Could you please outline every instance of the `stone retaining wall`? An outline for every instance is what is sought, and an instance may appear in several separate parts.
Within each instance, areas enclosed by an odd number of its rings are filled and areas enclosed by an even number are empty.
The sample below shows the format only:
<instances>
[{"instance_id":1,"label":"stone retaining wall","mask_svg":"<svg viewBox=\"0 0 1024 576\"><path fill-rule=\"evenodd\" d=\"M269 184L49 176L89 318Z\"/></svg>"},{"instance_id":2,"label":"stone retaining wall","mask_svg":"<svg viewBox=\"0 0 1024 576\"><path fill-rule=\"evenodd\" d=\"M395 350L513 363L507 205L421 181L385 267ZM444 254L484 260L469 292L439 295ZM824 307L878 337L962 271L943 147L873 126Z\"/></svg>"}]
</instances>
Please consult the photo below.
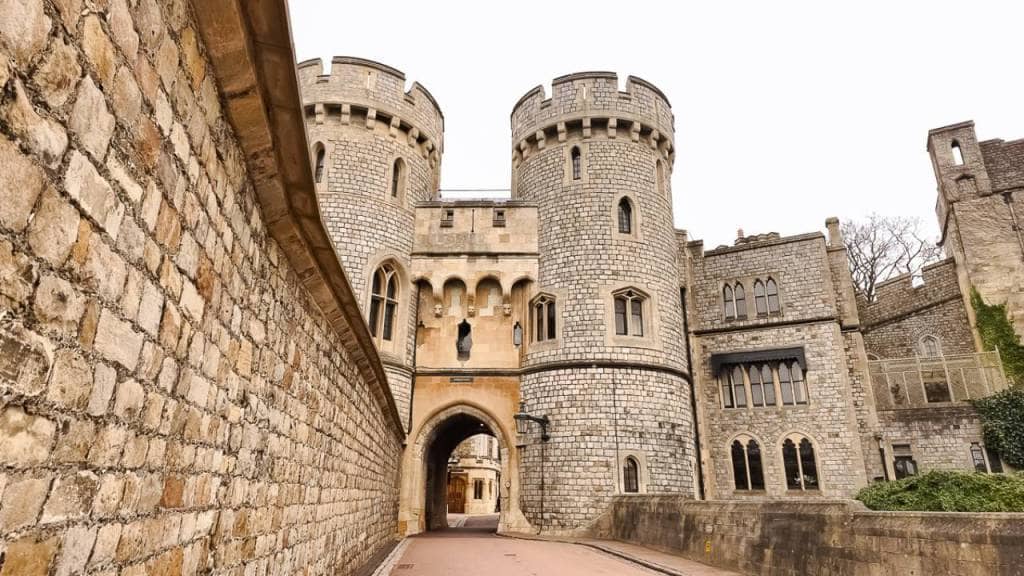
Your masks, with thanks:
<instances>
[{"instance_id":1,"label":"stone retaining wall","mask_svg":"<svg viewBox=\"0 0 1024 576\"><path fill-rule=\"evenodd\" d=\"M628 541L672 552L705 563L750 574L788 576L903 575L1018 576L1024 573L1024 514L1000 514L873 512L854 501L781 501L759 502L693 501L675 495L648 496L616 496L608 512L593 527L593 536Z\"/></svg>"},{"instance_id":2,"label":"stone retaining wall","mask_svg":"<svg viewBox=\"0 0 1024 576\"><path fill-rule=\"evenodd\" d=\"M263 203L281 184L271 178L294 169L263 153L257 163L245 142L261 130L263 86L238 87L229 94L211 55L234 46L291 46L287 40L248 42L235 2L167 0L54 1L15 0L0 3L0 374L0 574L349 574L394 540L397 518L398 472L402 435L393 403L372 369L376 357L360 357L349 344L367 336L362 322L324 308L329 297L352 300L350 287L336 273L334 291L311 288L325 269L295 266L302 244L287 241L281 210ZM313 188L303 137L290 154L311 192ZM263 3L250 9L275 12L259 22L288 22L282 4ZM235 72L253 64L245 50L231 54ZM216 44L208 48L200 38L212 20L217 23ZM302 182L290 176L288 194L299 204ZM238 97L246 99L252 117L240 124Z\"/></svg>"}]
</instances>

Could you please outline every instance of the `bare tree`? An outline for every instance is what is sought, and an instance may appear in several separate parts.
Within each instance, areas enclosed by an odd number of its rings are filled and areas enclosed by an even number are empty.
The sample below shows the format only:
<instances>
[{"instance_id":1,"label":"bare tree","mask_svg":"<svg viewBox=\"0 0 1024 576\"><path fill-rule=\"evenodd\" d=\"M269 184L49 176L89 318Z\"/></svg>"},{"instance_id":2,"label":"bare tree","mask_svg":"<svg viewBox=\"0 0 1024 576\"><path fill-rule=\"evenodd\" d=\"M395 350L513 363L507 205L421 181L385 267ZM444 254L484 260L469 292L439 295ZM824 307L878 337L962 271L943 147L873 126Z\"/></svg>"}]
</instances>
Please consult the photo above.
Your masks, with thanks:
<instances>
[{"instance_id":1,"label":"bare tree","mask_svg":"<svg viewBox=\"0 0 1024 576\"><path fill-rule=\"evenodd\" d=\"M939 259L943 252L934 239L925 238L919 218L896 217L871 214L865 221L847 221L843 223L842 230L848 253L850 267L855 287L870 301L874 301L876 286L888 279L901 274L917 275L925 265Z\"/></svg>"}]
</instances>

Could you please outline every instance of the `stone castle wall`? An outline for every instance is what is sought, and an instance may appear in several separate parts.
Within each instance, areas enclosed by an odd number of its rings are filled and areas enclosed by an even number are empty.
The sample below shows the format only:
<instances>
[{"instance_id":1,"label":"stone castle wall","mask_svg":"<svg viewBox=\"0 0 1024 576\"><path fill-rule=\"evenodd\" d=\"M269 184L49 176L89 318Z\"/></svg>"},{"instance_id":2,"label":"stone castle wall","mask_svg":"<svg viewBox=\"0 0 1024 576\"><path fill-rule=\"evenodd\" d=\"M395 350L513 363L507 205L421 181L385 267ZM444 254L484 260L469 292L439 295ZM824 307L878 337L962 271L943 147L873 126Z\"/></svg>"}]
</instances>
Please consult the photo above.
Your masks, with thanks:
<instances>
[{"instance_id":1,"label":"stone castle wall","mask_svg":"<svg viewBox=\"0 0 1024 576\"><path fill-rule=\"evenodd\" d=\"M329 74L321 74L320 59L299 63L298 70L312 158L322 149L325 156L322 180L317 185L321 211L336 250L366 315L370 296L370 278L376 268L388 258L398 266L401 280L396 333L391 341L377 340L388 373L389 383L400 412L407 421L411 396L416 307L415 289L411 277L411 255L415 233L414 204L435 198L439 177L444 118L434 99L416 82L408 93L403 92L405 79L400 72L379 63L355 58L335 57ZM399 158L405 167L400 170L398 193L393 195L394 164Z\"/></svg>"},{"instance_id":2,"label":"stone castle wall","mask_svg":"<svg viewBox=\"0 0 1024 576\"><path fill-rule=\"evenodd\" d=\"M928 136L928 147L939 188L937 211L944 248L956 261L961 291L968 307L971 290L976 289L988 304L1006 304L1008 314L1018 334L1024 337L1024 253L1024 155L1024 140L1005 142L998 140L978 142L972 121L932 130ZM958 164L953 153L953 143L959 147L963 162ZM968 310L969 317L973 320L973 310Z\"/></svg>"},{"instance_id":3,"label":"stone castle wall","mask_svg":"<svg viewBox=\"0 0 1024 576\"><path fill-rule=\"evenodd\" d=\"M621 460L629 454L640 460L641 475L650 490L692 493L694 461L689 391L671 204L672 127L668 101L646 83L631 81L630 96L618 93L614 74L582 73L554 80L552 99L544 101L542 90L529 92L513 110L513 197L537 204L539 261L536 292L552 295L557 302L559 330L556 339L528 343L521 394L529 412L551 417L551 441L543 447L530 445L523 452L523 509L532 523L546 531L572 531L588 524L621 488ZM644 337L615 334L613 293L630 287L646 295ZM633 224L629 234L618 233L617 205L624 196L633 204ZM574 176L571 157L574 147L580 151L580 174ZM540 510L542 472L544 479L544 511Z\"/></svg>"},{"instance_id":4,"label":"stone castle wall","mask_svg":"<svg viewBox=\"0 0 1024 576\"><path fill-rule=\"evenodd\" d=\"M628 541L679 554L710 565L743 573L785 576L880 576L894 574L944 574L1002 576L1018 576L1024 547L1024 514L991 513L975 514L919 512L872 512L856 502L736 502L714 501L697 502L673 496L616 497L609 512L595 528L594 536Z\"/></svg>"},{"instance_id":5,"label":"stone castle wall","mask_svg":"<svg viewBox=\"0 0 1024 576\"><path fill-rule=\"evenodd\" d=\"M955 261L951 258L925 267L922 272L922 284L915 286L910 275L902 275L878 285L875 302L868 302L862 297L858 298L858 307L867 351L881 358L907 358L921 355L920 340L929 334L939 339L943 355L968 354L976 351L957 276Z\"/></svg>"},{"instance_id":6,"label":"stone castle wall","mask_svg":"<svg viewBox=\"0 0 1024 576\"><path fill-rule=\"evenodd\" d=\"M351 574L391 541L396 530L401 431L343 341L319 307L265 224L257 184L222 105L225 101L194 17L195 6L180 0L110 0L83 12L81 2L48 1L7 3L0 27L0 163L5 169L0 185L0 442L0 550L5 574L221 572ZM230 12L219 23L225 41L233 31Z\"/></svg>"},{"instance_id":7,"label":"stone castle wall","mask_svg":"<svg viewBox=\"0 0 1024 576\"><path fill-rule=\"evenodd\" d=\"M873 421L864 407L864 379L857 379L857 342L851 342L842 330L837 284L842 280L834 278L824 239L819 233L786 238L770 235L742 241L738 245L704 252L699 244L691 245L694 299L691 329L697 334L694 359L697 366L698 397L702 418L701 438L709 458L707 476L712 498L742 497L751 493L736 491L729 449L735 437L744 433L754 438L761 447L765 478L764 495L782 497L792 493L786 487L780 447L786 436L797 432L812 441L817 456L822 495L851 496L866 483L863 443L855 441L858 435L873 434ZM806 360L804 374L808 397L807 405L733 408L723 407L721 380L728 369L717 374L712 371L711 355L795 347L802 348ZM778 283L780 313L758 317L754 303L754 279L764 282L770 277ZM725 318L723 288L727 284L733 287L739 282L743 284L748 311L746 320Z\"/></svg>"}]
</instances>

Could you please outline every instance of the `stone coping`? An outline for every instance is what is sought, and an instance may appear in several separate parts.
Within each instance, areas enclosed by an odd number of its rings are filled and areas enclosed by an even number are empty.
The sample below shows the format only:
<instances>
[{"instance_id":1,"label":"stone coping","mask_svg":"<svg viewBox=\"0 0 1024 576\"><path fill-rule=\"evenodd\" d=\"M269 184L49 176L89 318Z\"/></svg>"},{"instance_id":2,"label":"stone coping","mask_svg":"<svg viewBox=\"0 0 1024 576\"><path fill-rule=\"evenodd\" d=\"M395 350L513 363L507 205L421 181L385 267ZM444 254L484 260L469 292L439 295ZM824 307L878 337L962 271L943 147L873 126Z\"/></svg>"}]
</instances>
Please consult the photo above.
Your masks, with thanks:
<instances>
[{"instance_id":1,"label":"stone coping","mask_svg":"<svg viewBox=\"0 0 1024 576\"><path fill-rule=\"evenodd\" d=\"M357 299L338 259L321 217L312 174L286 1L277 0L255 3L241 3L231 0L205 0L202 10L195 10L197 23L222 92L228 117L236 132L267 228L286 256L301 281L339 336L340 344L348 351L362 376L369 384L396 437L405 439L400 417L389 389L385 372L359 308Z\"/></svg>"}]
</instances>

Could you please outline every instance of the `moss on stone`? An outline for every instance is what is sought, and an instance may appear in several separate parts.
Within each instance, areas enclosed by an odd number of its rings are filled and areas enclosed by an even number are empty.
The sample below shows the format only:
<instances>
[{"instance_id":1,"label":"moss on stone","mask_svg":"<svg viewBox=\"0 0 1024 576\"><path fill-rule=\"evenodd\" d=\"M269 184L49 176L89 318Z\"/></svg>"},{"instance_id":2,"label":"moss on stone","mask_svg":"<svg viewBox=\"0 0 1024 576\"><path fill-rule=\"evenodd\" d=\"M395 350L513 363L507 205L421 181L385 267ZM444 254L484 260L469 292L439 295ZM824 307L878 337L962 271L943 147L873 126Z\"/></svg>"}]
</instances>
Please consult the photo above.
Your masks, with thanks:
<instances>
[{"instance_id":1,"label":"moss on stone","mask_svg":"<svg viewBox=\"0 0 1024 576\"><path fill-rule=\"evenodd\" d=\"M1006 374L1015 384L1024 384L1024 349L1008 317L1005 304L991 305L986 304L976 289L972 288L971 301L976 317L976 326L979 332L984 348L989 351L998 349Z\"/></svg>"}]
</instances>

